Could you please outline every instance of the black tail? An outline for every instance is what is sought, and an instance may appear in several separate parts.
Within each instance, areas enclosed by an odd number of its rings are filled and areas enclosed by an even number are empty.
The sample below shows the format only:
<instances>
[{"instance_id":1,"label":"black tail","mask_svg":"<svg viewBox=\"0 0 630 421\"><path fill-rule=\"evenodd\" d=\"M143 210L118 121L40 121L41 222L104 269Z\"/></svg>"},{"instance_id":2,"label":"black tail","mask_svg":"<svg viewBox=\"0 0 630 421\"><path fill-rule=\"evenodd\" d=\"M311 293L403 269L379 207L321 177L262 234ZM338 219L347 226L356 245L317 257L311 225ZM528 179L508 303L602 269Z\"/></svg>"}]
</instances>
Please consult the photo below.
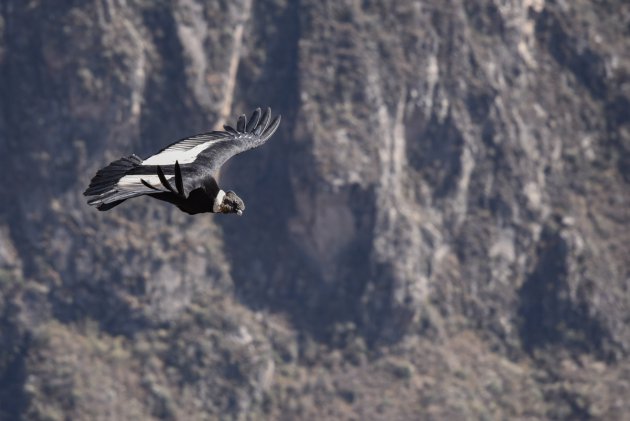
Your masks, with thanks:
<instances>
[{"instance_id":1,"label":"black tail","mask_svg":"<svg viewBox=\"0 0 630 421\"><path fill-rule=\"evenodd\" d=\"M137 166L142 164L142 160L133 153L131 156L125 157L115 161L98 171L91 181L89 186L84 193L85 196L94 196L103 194L109 192L128 171Z\"/></svg>"}]
</instances>

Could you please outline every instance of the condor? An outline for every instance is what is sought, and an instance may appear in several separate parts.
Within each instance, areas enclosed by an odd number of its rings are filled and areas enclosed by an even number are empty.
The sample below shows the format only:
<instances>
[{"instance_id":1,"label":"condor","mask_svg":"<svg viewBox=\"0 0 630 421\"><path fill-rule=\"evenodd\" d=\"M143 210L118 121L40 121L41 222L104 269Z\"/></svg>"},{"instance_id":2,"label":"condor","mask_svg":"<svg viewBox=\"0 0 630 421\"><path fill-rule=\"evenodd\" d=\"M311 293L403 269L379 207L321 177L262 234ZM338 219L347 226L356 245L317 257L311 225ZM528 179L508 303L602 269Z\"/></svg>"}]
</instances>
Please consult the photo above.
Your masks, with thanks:
<instances>
[{"instance_id":1,"label":"condor","mask_svg":"<svg viewBox=\"0 0 630 421\"><path fill-rule=\"evenodd\" d=\"M233 156L262 145L274 134L280 123L280 116L276 116L271 122L271 111L268 107L262 115L260 107L254 111L249 120L243 114L238 119L236 129L224 125L224 131L216 131L200 134L177 141L144 160L133 154L113 162L97 172L84 194L91 197L87 202L101 211L106 211L131 198L145 195L174 204L181 210L189 214L208 212L215 213L234 213L241 216L245 208L243 201L232 191L224 192L218 185L216 178L222 165Z\"/></svg>"}]
</instances>

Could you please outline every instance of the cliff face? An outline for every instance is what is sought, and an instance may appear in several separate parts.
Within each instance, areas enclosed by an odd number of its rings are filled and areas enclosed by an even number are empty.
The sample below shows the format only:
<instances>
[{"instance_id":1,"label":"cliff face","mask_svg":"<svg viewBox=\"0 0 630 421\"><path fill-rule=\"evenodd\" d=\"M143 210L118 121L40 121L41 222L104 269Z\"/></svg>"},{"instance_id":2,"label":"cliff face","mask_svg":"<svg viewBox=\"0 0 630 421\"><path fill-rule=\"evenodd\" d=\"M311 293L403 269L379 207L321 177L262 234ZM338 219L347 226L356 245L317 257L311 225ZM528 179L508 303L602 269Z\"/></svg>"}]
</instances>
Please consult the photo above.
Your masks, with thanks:
<instances>
[{"instance_id":1,"label":"cliff face","mask_svg":"<svg viewBox=\"0 0 630 421\"><path fill-rule=\"evenodd\" d=\"M7 0L0 9L0 419L212 419L221 416L238 419L396 419L485 417L618 418L628 411L630 253L630 5L623 1L423 1L301 1L269 0L147 2L116 0L48 2ZM217 127L241 113L266 104L284 116L280 131L265 147L234 158L222 171L221 185L237 191L248 207L244 217L188 216L154 201L137 199L104 214L87 207L81 194L94 172L113 159L134 152L144 157L172 140Z\"/></svg>"}]
</instances>

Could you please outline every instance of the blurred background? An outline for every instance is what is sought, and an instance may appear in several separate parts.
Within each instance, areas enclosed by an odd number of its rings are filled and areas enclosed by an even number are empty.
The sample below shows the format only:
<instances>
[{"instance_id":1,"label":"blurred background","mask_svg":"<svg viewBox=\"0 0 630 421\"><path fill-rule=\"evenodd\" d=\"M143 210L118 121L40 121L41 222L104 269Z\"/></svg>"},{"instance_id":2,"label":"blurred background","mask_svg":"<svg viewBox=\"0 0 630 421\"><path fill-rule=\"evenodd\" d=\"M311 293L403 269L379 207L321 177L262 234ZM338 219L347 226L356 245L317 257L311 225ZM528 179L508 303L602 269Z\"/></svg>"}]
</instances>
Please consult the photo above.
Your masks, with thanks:
<instances>
[{"instance_id":1,"label":"blurred background","mask_svg":"<svg viewBox=\"0 0 630 421\"><path fill-rule=\"evenodd\" d=\"M625 0L293 0L102 0L86 1L1 0L0 11L0 420L214 420L622 419L630 410L630 5ZM172 206L141 197L103 214L86 205L82 193L97 169L132 151L144 158L179 138L220 127L261 105L283 115L280 130L264 147L232 159L222 172L221 186L236 191L248 205L244 216L183 214Z\"/></svg>"}]
</instances>

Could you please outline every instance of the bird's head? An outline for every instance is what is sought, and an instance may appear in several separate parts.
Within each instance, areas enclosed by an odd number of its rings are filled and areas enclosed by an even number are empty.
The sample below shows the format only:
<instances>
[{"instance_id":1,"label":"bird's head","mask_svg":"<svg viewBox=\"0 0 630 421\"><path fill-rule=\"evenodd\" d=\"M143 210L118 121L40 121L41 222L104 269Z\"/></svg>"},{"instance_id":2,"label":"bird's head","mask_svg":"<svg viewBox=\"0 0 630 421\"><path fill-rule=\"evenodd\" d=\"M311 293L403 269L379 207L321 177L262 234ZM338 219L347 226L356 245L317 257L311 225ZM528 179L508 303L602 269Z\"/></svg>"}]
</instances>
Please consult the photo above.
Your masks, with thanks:
<instances>
[{"instance_id":1,"label":"bird's head","mask_svg":"<svg viewBox=\"0 0 630 421\"><path fill-rule=\"evenodd\" d=\"M236 195L233 191L228 191L223 198L223 199L219 208L221 213L235 213L240 216L243 212L245 208L244 203L241 198Z\"/></svg>"}]
</instances>

